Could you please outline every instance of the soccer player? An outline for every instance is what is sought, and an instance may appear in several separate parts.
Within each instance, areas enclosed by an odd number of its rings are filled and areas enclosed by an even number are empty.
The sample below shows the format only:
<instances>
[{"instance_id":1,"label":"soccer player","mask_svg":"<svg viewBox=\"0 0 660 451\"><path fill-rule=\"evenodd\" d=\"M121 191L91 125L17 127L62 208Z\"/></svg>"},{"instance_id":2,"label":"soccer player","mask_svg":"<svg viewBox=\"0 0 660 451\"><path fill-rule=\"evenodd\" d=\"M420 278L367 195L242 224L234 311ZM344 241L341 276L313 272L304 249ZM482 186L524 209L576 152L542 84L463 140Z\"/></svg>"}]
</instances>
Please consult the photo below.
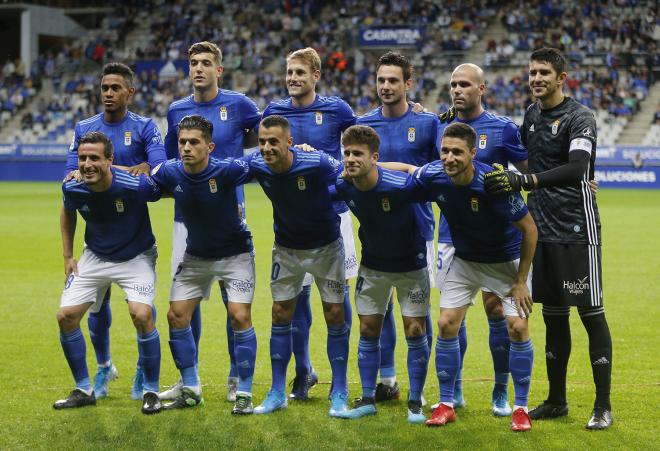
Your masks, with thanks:
<instances>
[{"instance_id":1,"label":"soccer player","mask_svg":"<svg viewBox=\"0 0 660 451\"><path fill-rule=\"evenodd\" d=\"M146 202L158 200L160 192L146 176L135 177L125 171L113 167L113 143L104 133L95 131L84 135L77 140L78 167L84 181L69 180L63 183L64 202L60 218L66 281L57 317L60 330L60 341L77 386L69 396L54 403L55 410L96 404L95 393L91 386L86 361L86 346L79 324L86 311L98 312L108 288L114 282L126 292L128 309L138 334L139 361L144 375L142 413L151 414L161 411L162 405L158 398L160 363L160 340L152 313L156 280L155 263L157 255ZM86 220L85 246L79 263L73 258L73 246L77 220L76 210Z\"/></svg>"},{"instance_id":2,"label":"soccer player","mask_svg":"<svg viewBox=\"0 0 660 451\"><path fill-rule=\"evenodd\" d=\"M324 151L335 159L341 160L341 133L355 123L356 118L350 106L339 97L327 97L316 94L316 86L321 76L321 59L315 50L309 47L291 52L286 59L286 85L290 98L271 102L263 112L263 118L273 115L281 115L287 119L291 128L291 134L296 144L307 144L316 149ZM296 372L290 397L297 400L307 400L309 388L317 383L318 377L311 363L309 353L309 332L312 322L312 316L310 302L312 278L307 274L297 304L292 322L293 338L293 352L296 362ZM352 323L352 310L350 301L348 280L357 276L358 265L353 234L352 221L348 208L344 202L335 202L334 207L341 220L341 233L345 251L345 269L346 279L344 302L344 311L349 333Z\"/></svg>"},{"instance_id":3,"label":"soccer player","mask_svg":"<svg viewBox=\"0 0 660 451\"><path fill-rule=\"evenodd\" d=\"M471 126L478 135L476 160L491 165L498 163L505 166L511 163L522 172L527 172L527 151L521 143L517 125L508 118L498 116L484 109L481 101L486 89L483 71L480 67L470 63L457 66L452 73L450 80L450 92L457 121ZM489 344L495 375L492 396L492 411L495 416L509 416L512 411L508 401L509 355L510 343L506 320L500 299L492 292L482 290L482 299L489 325ZM438 230L438 240L436 286L441 288L444 277L447 273L454 254L452 239L446 218L441 213ZM462 407L465 403L462 386L462 372L464 357L468 344L465 320L459 328L459 342L461 353L461 362L454 390L454 408ZM439 132L441 135L448 123L441 123Z\"/></svg>"},{"instance_id":4,"label":"soccer player","mask_svg":"<svg viewBox=\"0 0 660 451\"><path fill-rule=\"evenodd\" d=\"M112 142L114 151L113 156L113 167L128 171L131 175L148 174L151 169L166 159L162 137L153 119L140 116L127 109L135 92L133 71L125 64L113 62L103 66L100 87L104 112L81 121L75 126L73 139L68 152L66 168L70 178L81 180L80 174L76 174L78 167L78 150L81 137L91 132L103 132ZM107 396L109 382L117 378L118 372L111 359L110 348L110 330L112 319L110 304L110 290L109 288L99 309L93 309L88 316L88 324L91 340L95 351L98 368L94 381L95 397L100 398ZM137 400L142 399L144 374L140 370L141 364L138 360L131 397Z\"/></svg>"},{"instance_id":5,"label":"soccer player","mask_svg":"<svg viewBox=\"0 0 660 451\"><path fill-rule=\"evenodd\" d=\"M189 74L194 94L170 104L167 115L168 131L165 138L165 147L168 158L179 158L177 131L177 125L183 117L191 115L201 115L213 124L212 142L216 145L211 156L219 159L243 157L243 148L248 146L249 133L259 122L260 114L254 102L241 93L219 88L220 79L224 69L222 65L222 53L216 45L210 42L205 41L193 44L188 50ZM183 257L186 247L187 230L175 199L175 208L171 263L171 269L173 277ZM230 363L227 400L235 403L239 377L234 352L234 334L231 328L231 321L228 314L226 325ZM199 305L191 318L191 327L197 349L196 362L198 357L201 332L201 309ZM182 382L180 379L172 388L160 394L161 399L175 399L182 394ZM237 206L243 218L245 209L243 189L240 185L237 189ZM223 302L228 307L227 292L220 283Z\"/></svg>"},{"instance_id":6,"label":"soccer player","mask_svg":"<svg viewBox=\"0 0 660 451\"><path fill-rule=\"evenodd\" d=\"M528 318L531 311L532 301L528 286L528 278L537 238L537 230L521 196L517 193L507 196L493 196L484 191L484 174L492 171L492 167L474 160L476 153L476 134L470 126L459 122L450 125L444 129L441 145L441 162L433 162L421 168L408 167L408 172L413 173L420 186L427 191L429 198L436 201L447 219L455 247L455 254L441 287L440 316L438 323L440 331L436 347L436 369L440 387L440 404L433 411L432 418L425 422L430 426L440 426L455 421L456 417L453 405L455 380L460 368L460 354L458 332L464 317L476 294L484 287L500 298L505 312L510 341L509 365L514 383L515 399L511 427L514 432L531 430L531 422L527 412L527 402L533 363L533 348L528 331Z\"/></svg>"},{"instance_id":7,"label":"soccer player","mask_svg":"<svg viewBox=\"0 0 660 451\"><path fill-rule=\"evenodd\" d=\"M380 137L379 161L388 162L400 162L421 166L438 159L438 132L439 120L435 114L419 112L407 101L407 93L413 86L413 68L408 58L401 54L393 52L387 52L379 58L377 65L376 80L377 93L382 105L358 118L356 123L372 127ZM394 355L396 340L396 327L392 311L393 305L390 301L385 315L381 339L380 382L377 386L375 397L376 401L382 401L399 398L400 391L396 378ZM421 231L427 242L427 260L430 278L433 282L434 230L435 222L431 203L414 205L421 216L425 218ZM432 322L429 314L426 329L428 336L428 344L432 345Z\"/></svg>"},{"instance_id":8,"label":"soccer player","mask_svg":"<svg viewBox=\"0 0 660 451\"><path fill-rule=\"evenodd\" d=\"M233 414L252 414L252 385L257 347L257 340L251 321L251 304L254 296L255 278L255 266L252 236L236 207L237 201L236 187L250 179L247 162L233 159L218 160L210 157L215 147L212 137L213 125L200 115L184 117L178 125L178 145L181 158L169 160L153 169L151 178L163 189L173 194L188 234L185 254L175 273L171 290L168 317L170 332L170 345L174 361L181 372L182 392L173 402L165 405L166 409L192 407L202 403L201 388L197 372L195 343L190 324L193 313L202 299L208 299L213 283L217 279L223 282L228 295L227 310L232 323L234 351L239 379Z\"/></svg>"},{"instance_id":9,"label":"soccer player","mask_svg":"<svg viewBox=\"0 0 660 451\"><path fill-rule=\"evenodd\" d=\"M562 88L567 76L567 61L557 49L543 48L531 53L529 65L529 85L536 102L528 107L521 130L522 141L529 151L529 167L532 174L520 175L501 170L488 175L486 181L488 189L495 193L531 190L528 198L529 208L539 227L539 241L535 255L532 286L535 300L543 304L543 315L546 326L546 361L549 384L549 396L543 403L529 413L533 419L555 418L569 414L566 396L566 372L571 349L571 338L569 322L570 306L577 306L580 317L589 337L589 353L596 390L595 406L586 427L590 429L606 429L613 423L610 401L612 342L602 302L600 220L595 198L588 182L593 179L596 153L596 123L593 113L574 99L564 96Z\"/></svg>"},{"instance_id":10,"label":"soccer player","mask_svg":"<svg viewBox=\"0 0 660 451\"><path fill-rule=\"evenodd\" d=\"M358 399L354 408L342 414L342 418L353 419L376 413L375 400L377 376L380 364L380 337L383 321L394 287L401 307L408 350L408 369L410 384L408 403L408 422L423 423L426 419L423 413L421 398L426 377L430 353L426 333L426 320L429 310L430 280L428 275L426 257L426 240L420 229L426 225L414 206L416 187L410 176L376 166L380 141L378 135L371 127L356 125L346 130L342 139L344 150L344 167L350 182L337 178L336 189L339 196L346 201L360 223L359 236L363 248L355 296L360 323L360 339L358 347L358 364L362 385L362 397ZM401 238L392 241L393 235Z\"/></svg>"},{"instance_id":11,"label":"soccer player","mask_svg":"<svg viewBox=\"0 0 660 451\"><path fill-rule=\"evenodd\" d=\"M270 350L272 370L272 385L265 400L253 411L258 414L266 414L288 406L285 392L286 372L292 351L292 319L306 272L313 275L320 293L326 322L328 328L327 351L332 371L332 379L330 416L335 417L347 410L347 367L349 340L349 328L345 321L343 308L345 275L344 247L340 232L340 220L333 207L328 188L342 171L342 164L324 152L307 152L291 147L293 142L287 119L278 115L265 117L260 123L258 135L260 153L255 153L249 160L250 172L257 180L272 203L273 208L275 239L272 256L271 291L273 299Z\"/></svg>"}]
</instances>

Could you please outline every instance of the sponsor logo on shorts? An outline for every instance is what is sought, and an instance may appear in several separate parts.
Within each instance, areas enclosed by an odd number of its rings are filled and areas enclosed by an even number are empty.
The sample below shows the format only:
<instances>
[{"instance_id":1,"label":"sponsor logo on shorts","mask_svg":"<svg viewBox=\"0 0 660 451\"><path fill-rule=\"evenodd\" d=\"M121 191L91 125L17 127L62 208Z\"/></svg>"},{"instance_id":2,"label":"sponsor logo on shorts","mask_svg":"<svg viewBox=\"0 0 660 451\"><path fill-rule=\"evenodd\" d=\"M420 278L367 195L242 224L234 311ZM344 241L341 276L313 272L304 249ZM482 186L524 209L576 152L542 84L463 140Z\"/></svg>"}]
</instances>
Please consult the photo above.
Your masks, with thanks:
<instances>
[{"instance_id":1,"label":"sponsor logo on shorts","mask_svg":"<svg viewBox=\"0 0 660 451\"><path fill-rule=\"evenodd\" d=\"M589 276L585 276L585 277L581 279L577 279L574 281L563 281L563 288L569 291L570 294L575 295L582 295L585 291L590 290L590 284L588 281Z\"/></svg>"},{"instance_id":2,"label":"sponsor logo on shorts","mask_svg":"<svg viewBox=\"0 0 660 451\"><path fill-rule=\"evenodd\" d=\"M351 256L345 259L345 270L349 270L354 268L358 266L357 257L354 255Z\"/></svg>"},{"instance_id":3,"label":"sponsor logo on shorts","mask_svg":"<svg viewBox=\"0 0 660 451\"><path fill-rule=\"evenodd\" d=\"M235 290L242 293L248 293L254 290L254 288L255 284L252 282L248 280L233 280L231 283L231 287Z\"/></svg>"},{"instance_id":4,"label":"sponsor logo on shorts","mask_svg":"<svg viewBox=\"0 0 660 451\"><path fill-rule=\"evenodd\" d=\"M413 304L421 304L425 303L428 297L428 292L424 289L414 288L416 289L409 290L408 297L409 302Z\"/></svg>"},{"instance_id":5,"label":"sponsor logo on shorts","mask_svg":"<svg viewBox=\"0 0 660 451\"><path fill-rule=\"evenodd\" d=\"M340 294L344 292L344 283L343 281L339 281L327 280L326 282L326 286L336 293L340 293Z\"/></svg>"},{"instance_id":6,"label":"sponsor logo on shorts","mask_svg":"<svg viewBox=\"0 0 660 451\"><path fill-rule=\"evenodd\" d=\"M137 294L141 296L152 296L154 293L154 284L134 284L133 287L133 291Z\"/></svg>"}]
</instances>

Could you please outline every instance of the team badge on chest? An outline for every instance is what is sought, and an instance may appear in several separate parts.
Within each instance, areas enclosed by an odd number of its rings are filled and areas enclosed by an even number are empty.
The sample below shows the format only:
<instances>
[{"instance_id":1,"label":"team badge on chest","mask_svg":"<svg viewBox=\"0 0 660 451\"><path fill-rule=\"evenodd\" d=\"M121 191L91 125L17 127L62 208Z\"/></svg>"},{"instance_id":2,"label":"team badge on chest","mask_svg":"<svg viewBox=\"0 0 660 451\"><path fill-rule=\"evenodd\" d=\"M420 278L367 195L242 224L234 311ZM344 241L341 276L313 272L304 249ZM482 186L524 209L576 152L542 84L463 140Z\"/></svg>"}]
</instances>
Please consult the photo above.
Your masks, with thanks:
<instances>
[{"instance_id":1,"label":"team badge on chest","mask_svg":"<svg viewBox=\"0 0 660 451\"><path fill-rule=\"evenodd\" d=\"M471 210L474 212L479 212L479 202L478 198L474 197L473 196L470 200L470 202Z\"/></svg>"},{"instance_id":2,"label":"team badge on chest","mask_svg":"<svg viewBox=\"0 0 660 451\"><path fill-rule=\"evenodd\" d=\"M382 209L384 212L389 212L391 211L391 207L390 203L389 198L386 197L381 199L381 203Z\"/></svg>"},{"instance_id":3,"label":"team badge on chest","mask_svg":"<svg viewBox=\"0 0 660 451\"><path fill-rule=\"evenodd\" d=\"M322 125L323 123L323 116L322 112L315 112L315 121L316 125Z\"/></svg>"},{"instance_id":4,"label":"team badge on chest","mask_svg":"<svg viewBox=\"0 0 660 451\"><path fill-rule=\"evenodd\" d=\"M480 134L479 137L479 141L478 145L479 149L485 149L487 145L487 141L488 135L486 134Z\"/></svg>"},{"instance_id":5,"label":"team badge on chest","mask_svg":"<svg viewBox=\"0 0 660 451\"><path fill-rule=\"evenodd\" d=\"M124 134L124 142L125 146L130 146L132 142L132 135L130 131L126 131Z\"/></svg>"},{"instance_id":6,"label":"team badge on chest","mask_svg":"<svg viewBox=\"0 0 660 451\"><path fill-rule=\"evenodd\" d=\"M216 180L213 178L209 180L209 188L211 193L216 193L218 190Z\"/></svg>"},{"instance_id":7,"label":"team badge on chest","mask_svg":"<svg viewBox=\"0 0 660 451\"><path fill-rule=\"evenodd\" d=\"M557 135L560 123L560 120L556 120L552 123L551 132L553 136Z\"/></svg>"},{"instance_id":8,"label":"team badge on chest","mask_svg":"<svg viewBox=\"0 0 660 451\"><path fill-rule=\"evenodd\" d=\"M223 107L220 108L220 118L222 121L226 121L228 117L227 108L223 106Z\"/></svg>"},{"instance_id":9,"label":"team badge on chest","mask_svg":"<svg viewBox=\"0 0 660 451\"><path fill-rule=\"evenodd\" d=\"M125 211L123 201L122 199L116 199L115 202L116 211L119 213L123 213Z\"/></svg>"},{"instance_id":10,"label":"team badge on chest","mask_svg":"<svg viewBox=\"0 0 660 451\"><path fill-rule=\"evenodd\" d=\"M408 142L412 142L411 143L415 142L416 136L414 127L410 127L409 129L408 127Z\"/></svg>"},{"instance_id":11,"label":"team badge on chest","mask_svg":"<svg viewBox=\"0 0 660 451\"><path fill-rule=\"evenodd\" d=\"M304 177L303 176L299 176L297 179L297 185L299 190L301 190L301 191L306 189L306 182Z\"/></svg>"}]
</instances>

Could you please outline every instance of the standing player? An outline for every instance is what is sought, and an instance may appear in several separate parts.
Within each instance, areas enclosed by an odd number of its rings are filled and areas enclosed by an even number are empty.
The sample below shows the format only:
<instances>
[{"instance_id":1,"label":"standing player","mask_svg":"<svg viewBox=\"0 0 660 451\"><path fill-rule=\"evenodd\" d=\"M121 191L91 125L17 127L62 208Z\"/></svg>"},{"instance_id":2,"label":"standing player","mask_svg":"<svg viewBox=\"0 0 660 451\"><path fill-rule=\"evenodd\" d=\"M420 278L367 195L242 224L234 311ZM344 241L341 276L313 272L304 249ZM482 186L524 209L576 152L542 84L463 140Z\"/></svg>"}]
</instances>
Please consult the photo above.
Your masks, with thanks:
<instances>
[{"instance_id":1,"label":"standing player","mask_svg":"<svg viewBox=\"0 0 660 451\"><path fill-rule=\"evenodd\" d=\"M484 75L481 68L473 64L462 64L454 69L450 81L450 93L458 122L465 123L473 127L478 135L476 160L491 165L498 163L505 166L511 163L522 172L527 172L527 152L521 143L517 125L508 118L498 116L484 109L481 100L486 89ZM506 320L500 299L492 292L482 290L482 298L489 325L489 345L493 362L495 377L492 395L492 410L495 416L509 416L512 411L508 401L509 355L510 343ZM441 214L439 223L437 261L436 286L441 288L444 277L447 273L454 254L454 248L448 224L445 217ZM461 353L461 363L454 390L454 408L461 407L465 404L462 387L462 372L464 357L467 347L467 334L464 320L459 330L459 341ZM440 135L448 124L442 123L440 127Z\"/></svg>"},{"instance_id":2,"label":"standing player","mask_svg":"<svg viewBox=\"0 0 660 451\"><path fill-rule=\"evenodd\" d=\"M415 186L411 178L400 173L377 167L379 140L378 134L370 127L356 125L347 129L342 138L344 149L344 166L351 183L339 178L336 183L337 194L346 201L360 222L359 237L362 244L362 253L355 297L357 310L360 320L360 338L357 355L362 385L362 396L357 402L355 408L342 414L342 418L353 419L376 413L375 403L376 385L380 361L380 337L384 316L395 287L401 307L408 350L408 370L410 381L410 391L408 401L408 422L421 423L425 421L421 399L427 372L430 353L425 328L429 310L430 280L428 276L426 257L426 240L419 229L426 224L418 218L418 211L413 206ZM391 240L398 235L401 239Z\"/></svg>"},{"instance_id":3,"label":"standing player","mask_svg":"<svg viewBox=\"0 0 660 451\"><path fill-rule=\"evenodd\" d=\"M127 66L121 63L108 63L103 67L101 81L101 96L104 112L79 122L75 127L73 139L67 157L66 171L76 171L78 167L78 150L80 138L88 133L98 131L103 133L113 142L114 154L113 163L115 168L124 169L133 175L148 174L151 169L166 159L162 137L156 125L152 119L140 116L128 110L128 106L135 92L133 71ZM97 399L107 396L109 382L118 376L117 370L112 363L110 352L110 328L112 321L110 303L110 290L109 288L99 309L93 309L88 316L88 325L97 360L98 370L94 379L94 389ZM131 398L142 399L143 385L143 373L139 370L142 364L138 361Z\"/></svg>"},{"instance_id":4,"label":"standing player","mask_svg":"<svg viewBox=\"0 0 660 451\"><path fill-rule=\"evenodd\" d=\"M476 134L468 124L456 123L445 128L441 143L441 162L431 163L417 170L408 168L431 199L435 200L444 213L454 240L455 254L441 288L440 315L438 323L440 331L436 347L436 369L440 386L440 403L426 424L430 426L440 426L456 420L453 404L455 380L460 368L460 355L458 331L469 306L480 289L484 287L498 296L503 304L510 339L509 364L514 383L515 399L511 427L515 431L526 431L532 428L527 411L527 401L533 364L533 348L528 331L528 317L531 312L532 301L528 286L528 278L537 238L537 230L521 196L517 193L505 197L489 195L484 189L484 175L492 170L491 166L473 160L476 154Z\"/></svg>"},{"instance_id":5,"label":"standing player","mask_svg":"<svg viewBox=\"0 0 660 451\"><path fill-rule=\"evenodd\" d=\"M357 119L358 124L372 127L378 134L380 138L379 160L383 162L400 162L421 166L438 158L438 131L439 121L436 115L423 112L416 112L407 100L407 93L412 87L413 67L404 55L393 52L387 52L378 60L376 78L377 92L382 105ZM396 340L396 328L392 310L393 305L390 301L385 317L381 338L380 384L378 384L375 397L376 401L382 401L399 398L400 393L396 378L394 355ZM427 242L427 260L430 278L433 282L434 230L435 223L431 203L415 205L419 215L426 219L420 229ZM429 315L427 323L428 344L432 345L432 322Z\"/></svg>"},{"instance_id":6,"label":"standing player","mask_svg":"<svg viewBox=\"0 0 660 451\"><path fill-rule=\"evenodd\" d=\"M283 100L271 102L264 111L263 116L280 115L287 119L291 128L291 134L296 144L308 144L317 149L325 152L337 160L341 160L341 133L355 123L355 116L350 106L343 100L338 97L329 97L321 96L316 93L316 87L321 75L321 61L317 52L309 47L292 52L287 56L286 85L290 97ZM294 399L305 401L308 397L308 389L319 381L311 363L309 353L309 332L312 322L310 300L312 278L307 274L300 294L292 322L293 338L293 351L296 361L296 374L290 396ZM345 202L335 202L334 207L341 220L341 233L345 250L345 268L346 280L344 302L344 312L349 331L352 323L352 310L350 300L348 279L356 277L358 269L351 217Z\"/></svg>"},{"instance_id":7,"label":"standing player","mask_svg":"<svg viewBox=\"0 0 660 451\"><path fill-rule=\"evenodd\" d=\"M259 127L259 140L260 154L256 153L249 159L250 172L258 181L273 205L275 239L271 275L271 290L273 299L270 350L272 370L272 386L262 404L255 408L255 413L265 414L287 407L287 398L285 394L286 372L292 351L292 319L306 272L313 275L320 293L326 322L328 328L327 351L332 371L331 406L329 414L334 417L347 410L347 365L349 346L349 327L345 322L343 305L345 276L344 249L340 233L340 219L334 211L328 188L341 172L341 163L323 152L307 152L290 147L293 143L287 119L275 114L262 120Z\"/></svg>"},{"instance_id":8,"label":"standing player","mask_svg":"<svg viewBox=\"0 0 660 451\"><path fill-rule=\"evenodd\" d=\"M160 340L152 314L156 280L155 263L157 254L146 202L158 200L160 192L146 176L134 177L127 172L113 167L113 144L102 132L91 132L78 139L78 167L84 182L72 180L63 184L64 202L60 217L66 280L57 317L60 329L60 341L77 386L67 398L55 402L54 409L61 409L96 404L96 397L90 383L86 360L86 346L80 327L80 322L86 311L98 312L108 288L114 281L126 292L128 309L138 334L139 359L144 377L143 414L158 413L163 408L158 398L160 363ZM76 210L86 220L85 247L79 263L72 257L77 218Z\"/></svg>"},{"instance_id":9,"label":"standing player","mask_svg":"<svg viewBox=\"0 0 660 451\"><path fill-rule=\"evenodd\" d=\"M517 192L523 190L532 190L528 197L530 210L539 226L539 241L534 259L533 290L535 299L543 305L543 315L546 326L546 364L550 388L548 398L529 413L533 419L561 417L569 414L566 398L566 372L571 349L571 338L569 322L570 306L577 306L580 317L589 337L589 351L596 392L594 409L586 427L590 429L606 429L613 423L610 400L612 349L611 338L602 303L600 220L595 198L588 182L593 179L596 153L596 122L592 112L575 100L564 95L562 89L567 76L567 61L557 49L543 48L531 53L529 68L529 84L536 102L527 109L521 131L522 141L529 151L529 167L532 174L520 175L501 170L487 176L487 185L492 192Z\"/></svg>"},{"instance_id":10,"label":"standing player","mask_svg":"<svg viewBox=\"0 0 660 451\"><path fill-rule=\"evenodd\" d=\"M193 88L193 94L170 105L167 116L168 130L165 139L165 147L168 158L179 158L176 127L183 117L191 115L200 115L213 124L213 134L212 138L215 148L211 156L219 159L242 157L247 135L259 122L260 114L255 104L243 94L218 88L223 71L221 50L214 44L205 41L193 44L188 51L189 75ZM172 247L171 270L173 276L185 253L187 232L181 213L175 203L175 211ZM234 402L238 383L238 371L234 354L234 337L229 316L226 325L230 363L227 400ZM201 331L201 314L199 306L194 312L191 321L191 326L198 354ZM161 399L175 399L182 394L182 381L180 380L170 389L160 394ZM238 208L244 218L244 193L241 185L237 190ZM228 305L227 291L221 285L221 292L224 305Z\"/></svg>"},{"instance_id":11,"label":"standing player","mask_svg":"<svg viewBox=\"0 0 660 451\"><path fill-rule=\"evenodd\" d=\"M174 361L180 370L183 386L181 395L165 409L191 407L202 403L201 390L195 358L197 351L190 324L192 315L202 299L208 299L213 283L217 279L223 282L228 295L227 311L232 323L234 351L239 379L233 414L252 414L252 385L257 347L256 335L251 322L251 304L254 296L255 278L254 252L251 234L237 209L236 186L249 181L248 166L243 160L219 160L209 157L215 146L212 140L213 125L202 116L186 116L178 125L178 143L181 160L170 160L151 171L154 182L173 194L188 232L186 250L173 278L168 316L170 331L170 345Z\"/></svg>"}]
</instances>

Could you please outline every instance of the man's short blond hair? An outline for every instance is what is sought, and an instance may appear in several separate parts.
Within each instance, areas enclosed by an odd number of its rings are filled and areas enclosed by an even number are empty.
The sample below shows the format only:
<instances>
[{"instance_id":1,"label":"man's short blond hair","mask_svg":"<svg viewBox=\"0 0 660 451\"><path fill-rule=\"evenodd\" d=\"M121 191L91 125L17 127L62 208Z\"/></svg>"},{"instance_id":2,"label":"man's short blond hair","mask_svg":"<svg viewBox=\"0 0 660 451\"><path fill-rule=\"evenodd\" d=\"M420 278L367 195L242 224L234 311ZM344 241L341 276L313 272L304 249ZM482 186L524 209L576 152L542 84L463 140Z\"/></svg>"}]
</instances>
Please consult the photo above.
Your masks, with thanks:
<instances>
[{"instance_id":1,"label":"man's short blond hair","mask_svg":"<svg viewBox=\"0 0 660 451\"><path fill-rule=\"evenodd\" d=\"M188 53L188 59L197 54L204 53L210 53L214 55L214 62L218 65L222 65L222 53L219 47L215 44L211 42L207 41L204 41L195 43L189 48Z\"/></svg>"},{"instance_id":2,"label":"man's short blond hair","mask_svg":"<svg viewBox=\"0 0 660 451\"><path fill-rule=\"evenodd\" d=\"M306 48L297 50L292 52L288 55L286 59L287 63L293 59L299 59L311 67L312 71L321 71L321 60L316 50L310 47Z\"/></svg>"}]
</instances>

